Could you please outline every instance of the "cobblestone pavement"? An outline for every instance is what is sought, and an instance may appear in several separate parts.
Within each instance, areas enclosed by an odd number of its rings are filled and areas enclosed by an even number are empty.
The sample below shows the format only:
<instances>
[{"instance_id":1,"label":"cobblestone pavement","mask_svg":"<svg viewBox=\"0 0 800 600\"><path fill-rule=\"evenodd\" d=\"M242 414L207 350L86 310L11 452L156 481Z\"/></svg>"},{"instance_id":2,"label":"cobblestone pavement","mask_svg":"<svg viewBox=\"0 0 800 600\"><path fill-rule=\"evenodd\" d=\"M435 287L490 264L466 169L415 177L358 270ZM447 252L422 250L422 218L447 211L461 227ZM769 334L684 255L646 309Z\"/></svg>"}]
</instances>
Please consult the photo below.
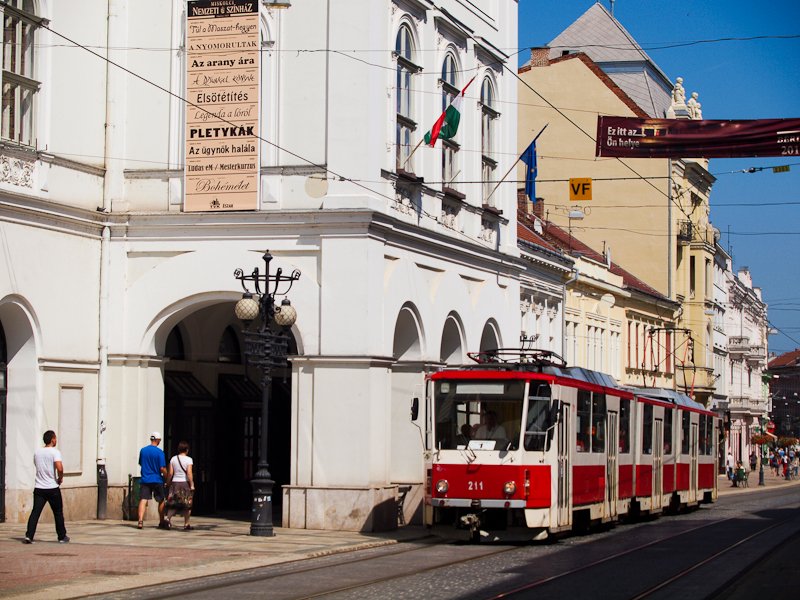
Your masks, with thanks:
<instances>
[{"instance_id":1,"label":"cobblestone pavement","mask_svg":"<svg viewBox=\"0 0 800 600\"><path fill-rule=\"evenodd\" d=\"M249 522L216 518L192 517L194 530L159 530L152 521L139 531L135 522L112 520L67 522L70 544L58 544L52 523L40 522L35 545L23 545L25 524L0 523L0 597L31 598L72 598L264 566L419 539L427 535L425 528L414 526L403 527L394 532L372 534L275 528L275 538L249 537ZM748 487L735 487L723 476L719 476L719 495L756 493L760 490L797 485L800 480L786 481L765 470L763 486L758 486L758 472L750 473Z\"/></svg>"}]
</instances>

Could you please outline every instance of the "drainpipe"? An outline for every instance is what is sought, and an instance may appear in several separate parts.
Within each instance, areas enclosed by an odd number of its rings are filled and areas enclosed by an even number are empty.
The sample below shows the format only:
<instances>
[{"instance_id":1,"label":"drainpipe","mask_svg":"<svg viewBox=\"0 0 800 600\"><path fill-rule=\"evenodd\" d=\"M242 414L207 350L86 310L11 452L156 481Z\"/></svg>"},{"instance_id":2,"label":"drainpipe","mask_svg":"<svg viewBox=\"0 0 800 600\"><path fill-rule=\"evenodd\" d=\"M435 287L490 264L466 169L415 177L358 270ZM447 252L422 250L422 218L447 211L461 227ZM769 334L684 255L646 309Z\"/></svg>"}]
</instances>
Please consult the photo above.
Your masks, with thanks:
<instances>
[{"instance_id":1,"label":"drainpipe","mask_svg":"<svg viewBox=\"0 0 800 600\"><path fill-rule=\"evenodd\" d=\"M98 339L99 364L98 377L97 451L97 519L105 519L107 515L108 477L106 469L106 446L105 433L107 429L108 395L108 334L110 247L110 226L106 223L103 229L101 240ZM118 163L109 161L109 157L122 157L121 132L116 131L120 120L119 102L123 102L124 90L119 69L107 63L106 67L104 165L105 169L101 212L106 215L112 211L114 199L121 198L122 173ZM117 43L124 45L124 21L121 17L126 0L107 0L107 38L106 53L108 58L112 58L112 49Z\"/></svg>"}]
</instances>

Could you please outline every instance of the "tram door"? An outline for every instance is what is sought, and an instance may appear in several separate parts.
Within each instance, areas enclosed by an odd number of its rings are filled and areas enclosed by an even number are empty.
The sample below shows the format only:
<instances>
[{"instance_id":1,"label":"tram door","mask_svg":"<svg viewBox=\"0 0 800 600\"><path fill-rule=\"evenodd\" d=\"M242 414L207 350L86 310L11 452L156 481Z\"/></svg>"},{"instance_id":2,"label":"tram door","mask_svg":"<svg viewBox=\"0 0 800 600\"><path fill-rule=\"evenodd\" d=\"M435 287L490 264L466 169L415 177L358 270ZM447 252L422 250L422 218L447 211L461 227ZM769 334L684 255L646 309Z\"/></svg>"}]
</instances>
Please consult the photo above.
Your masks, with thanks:
<instances>
[{"instance_id":1,"label":"tram door","mask_svg":"<svg viewBox=\"0 0 800 600\"><path fill-rule=\"evenodd\" d=\"M659 419L654 419L653 444L653 460L652 471L653 475L652 498L652 509L660 509L663 505L663 420Z\"/></svg>"},{"instance_id":2,"label":"tram door","mask_svg":"<svg viewBox=\"0 0 800 600\"><path fill-rule=\"evenodd\" d=\"M690 470L689 493L689 502L697 502L698 476L698 423L691 423L690 438Z\"/></svg>"},{"instance_id":3,"label":"tram door","mask_svg":"<svg viewBox=\"0 0 800 600\"><path fill-rule=\"evenodd\" d=\"M557 461L558 471L557 494L557 520L558 526L565 526L571 524L571 476L570 453L575 443L571 425L571 406L562 402L560 416L558 424L558 454Z\"/></svg>"},{"instance_id":4,"label":"tram door","mask_svg":"<svg viewBox=\"0 0 800 600\"><path fill-rule=\"evenodd\" d=\"M607 475L606 488L606 499L608 506L607 515L612 518L617 517L617 500L619 496L618 489L618 478L619 472L617 462L618 448L618 414L614 412L609 412L607 416L608 421L606 429L607 433L607 462L606 471Z\"/></svg>"}]
</instances>

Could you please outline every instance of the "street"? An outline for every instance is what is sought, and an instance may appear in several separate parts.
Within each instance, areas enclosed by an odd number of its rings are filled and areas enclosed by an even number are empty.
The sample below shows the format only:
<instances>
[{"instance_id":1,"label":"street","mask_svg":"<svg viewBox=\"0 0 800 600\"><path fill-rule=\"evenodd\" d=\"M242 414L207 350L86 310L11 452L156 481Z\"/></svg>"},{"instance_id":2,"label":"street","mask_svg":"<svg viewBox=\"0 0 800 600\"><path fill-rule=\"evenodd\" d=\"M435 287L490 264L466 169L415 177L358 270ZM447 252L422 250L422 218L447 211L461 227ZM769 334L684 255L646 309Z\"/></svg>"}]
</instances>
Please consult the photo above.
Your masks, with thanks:
<instances>
[{"instance_id":1,"label":"street","mask_svg":"<svg viewBox=\"0 0 800 600\"><path fill-rule=\"evenodd\" d=\"M769 562L759 562L789 544L780 554L794 556L800 530L799 499L795 485L750 493L722 495L716 504L685 514L621 525L582 536L567 536L548 543L510 545L446 543L429 538L342 554L115 593L103 598L218 597L222 588L228 597L311 598L560 598L705 598L752 597L756 590L770 594L791 588L787 578L769 576Z\"/></svg>"}]
</instances>

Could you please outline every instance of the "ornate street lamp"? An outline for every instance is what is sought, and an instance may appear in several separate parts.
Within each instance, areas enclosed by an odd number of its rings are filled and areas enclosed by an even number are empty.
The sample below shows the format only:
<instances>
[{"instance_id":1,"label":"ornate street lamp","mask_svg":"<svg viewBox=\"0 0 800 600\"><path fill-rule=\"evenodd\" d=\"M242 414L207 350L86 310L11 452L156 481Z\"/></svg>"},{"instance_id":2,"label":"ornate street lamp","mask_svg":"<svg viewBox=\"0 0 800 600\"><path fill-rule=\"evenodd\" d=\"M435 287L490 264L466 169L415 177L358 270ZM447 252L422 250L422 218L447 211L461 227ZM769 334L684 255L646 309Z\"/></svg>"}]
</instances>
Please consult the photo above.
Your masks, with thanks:
<instances>
[{"instance_id":1,"label":"ornate street lamp","mask_svg":"<svg viewBox=\"0 0 800 600\"><path fill-rule=\"evenodd\" d=\"M244 324L243 332L245 343L245 365L252 364L261 369L262 405L259 451L257 470L252 479L252 503L250 535L267 537L274 536L272 513L272 497L274 482L269 471L267 458L268 440L268 416L273 368L281 367L285 364L289 338L288 330L296 322L297 314L288 299L284 298L279 306L275 305L275 296L286 296L301 273L296 269L288 276L279 267L274 275L270 275L270 263L273 257L267 250L263 256L265 265L263 274L256 268L249 274L238 268L233 275L240 281L245 292L235 307L235 314ZM260 317L259 323L255 329L250 329L250 323ZM254 293L248 287L248 282L253 284Z\"/></svg>"}]
</instances>

